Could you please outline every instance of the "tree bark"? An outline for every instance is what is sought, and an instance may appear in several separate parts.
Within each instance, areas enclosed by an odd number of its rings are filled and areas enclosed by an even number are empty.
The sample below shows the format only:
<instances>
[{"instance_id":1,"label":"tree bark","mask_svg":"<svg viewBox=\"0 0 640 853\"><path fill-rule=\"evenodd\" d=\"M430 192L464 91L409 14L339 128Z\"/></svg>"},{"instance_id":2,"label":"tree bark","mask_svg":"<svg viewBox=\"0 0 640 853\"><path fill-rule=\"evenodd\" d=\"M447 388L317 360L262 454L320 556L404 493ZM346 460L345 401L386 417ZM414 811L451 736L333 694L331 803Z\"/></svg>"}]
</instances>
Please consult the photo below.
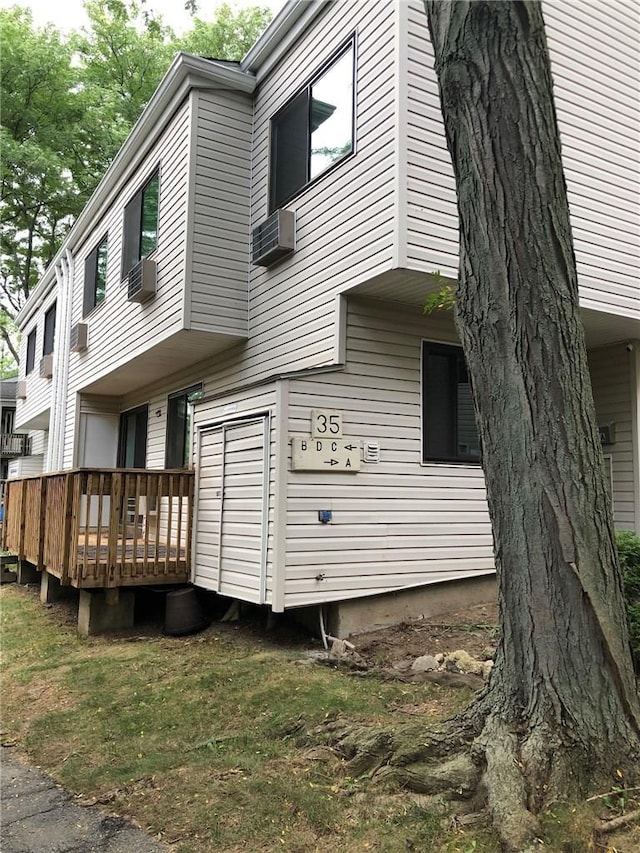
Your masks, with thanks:
<instances>
[{"instance_id":1,"label":"tree bark","mask_svg":"<svg viewBox=\"0 0 640 853\"><path fill-rule=\"evenodd\" d=\"M578 301L577 276L541 5L534 2L425 0L448 144L456 180L460 226L460 265L455 317L472 381L495 548L501 639L489 686L470 714L484 724L484 746L516 737L508 752L524 770L526 804L534 813L551 786L563 786L569 777L580 783L638 760L640 716L600 440L597 428ZM505 761L487 756L488 788L505 776Z\"/></svg>"}]
</instances>

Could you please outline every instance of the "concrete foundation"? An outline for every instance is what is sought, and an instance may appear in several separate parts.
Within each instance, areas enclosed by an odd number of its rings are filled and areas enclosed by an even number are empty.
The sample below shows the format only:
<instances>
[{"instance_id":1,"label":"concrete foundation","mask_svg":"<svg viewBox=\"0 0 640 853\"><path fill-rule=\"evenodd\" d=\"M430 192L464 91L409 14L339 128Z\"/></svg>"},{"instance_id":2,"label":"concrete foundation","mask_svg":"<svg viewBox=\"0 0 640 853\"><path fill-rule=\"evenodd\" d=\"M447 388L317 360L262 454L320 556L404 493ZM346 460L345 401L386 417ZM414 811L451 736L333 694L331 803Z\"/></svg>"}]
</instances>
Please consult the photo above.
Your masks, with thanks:
<instances>
[{"instance_id":1,"label":"concrete foundation","mask_svg":"<svg viewBox=\"0 0 640 853\"><path fill-rule=\"evenodd\" d=\"M3 584L16 582L17 578L17 558L10 554L0 554L0 584Z\"/></svg>"},{"instance_id":2,"label":"concrete foundation","mask_svg":"<svg viewBox=\"0 0 640 853\"><path fill-rule=\"evenodd\" d=\"M430 585L403 591L334 603L327 606L326 631L334 636L342 638L404 622L424 618L430 618L476 605L494 603L497 596L495 574L485 576ZM314 619L316 629L319 619Z\"/></svg>"},{"instance_id":3,"label":"concrete foundation","mask_svg":"<svg viewBox=\"0 0 640 853\"><path fill-rule=\"evenodd\" d=\"M40 583L40 573L33 564L24 560L19 560L17 568L17 583L23 585L35 583Z\"/></svg>"},{"instance_id":4,"label":"concrete foundation","mask_svg":"<svg viewBox=\"0 0 640 853\"><path fill-rule=\"evenodd\" d=\"M17 578L17 573L14 571L4 566L0 568L0 585L5 584L12 583L16 582Z\"/></svg>"},{"instance_id":5,"label":"concrete foundation","mask_svg":"<svg viewBox=\"0 0 640 853\"><path fill-rule=\"evenodd\" d=\"M84 636L134 627L134 613L135 595L133 591L115 590L98 591L80 590L78 614L78 632Z\"/></svg>"},{"instance_id":6,"label":"concrete foundation","mask_svg":"<svg viewBox=\"0 0 640 853\"><path fill-rule=\"evenodd\" d=\"M40 586L40 599L43 604L53 603L58 600L70 598L75 594L75 589L67 585L63 586L58 578L45 570L41 571Z\"/></svg>"}]
</instances>

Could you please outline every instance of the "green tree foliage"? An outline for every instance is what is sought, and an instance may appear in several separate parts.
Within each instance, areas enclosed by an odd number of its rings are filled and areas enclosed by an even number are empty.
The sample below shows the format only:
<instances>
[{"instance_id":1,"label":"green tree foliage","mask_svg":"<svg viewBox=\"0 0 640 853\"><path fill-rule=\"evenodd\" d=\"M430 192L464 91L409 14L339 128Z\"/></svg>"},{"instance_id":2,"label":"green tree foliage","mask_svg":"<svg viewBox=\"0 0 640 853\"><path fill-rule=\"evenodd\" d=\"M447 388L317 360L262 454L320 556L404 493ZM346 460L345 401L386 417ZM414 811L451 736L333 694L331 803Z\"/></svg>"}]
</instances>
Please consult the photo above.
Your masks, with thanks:
<instances>
[{"instance_id":1,"label":"green tree foliage","mask_svg":"<svg viewBox=\"0 0 640 853\"><path fill-rule=\"evenodd\" d=\"M227 4L220 5L212 24L194 17L193 28L180 38L158 17L133 0L88 0L85 5L89 20L87 28L64 35L53 27L36 28L29 10L18 6L0 10L0 35L3 47L1 82L2 111L1 128L2 162L2 185L0 201L3 224L0 247L0 335L15 356L15 341L10 322L61 245L62 240L146 105L179 49L209 57L239 60L268 23L271 13L266 7L233 9ZM191 12L195 17L198 7L191 3Z\"/></svg>"},{"instance_id":2,"label":"green tree foliage","mask_svg":"<svg viewBox=\"0 0 640 853\"><path fill-rule=\"evenodd\" d=\"M3 304L9 314L18 309L31 290L41 271L53 257L77 204L69 153L72 148L73 128L81 118L81 110L75 90L77 79L72 63L72 49L54 28L33 29L30 11L14 8L0 11L3 52L1 81L2 85L2 180L0 197L3 226L1 238L0 281L3 292Z\"/></svg>"},{"instance_id":3,"label":"green tree foliage","mask_svg":"<svg viewBox=\"0 0 640 853\"><path fill-rule=\"evenodd\" d=\"M640 538L631 531L617 531L616 538L619 560L622 571L627 610L629 620L630 636L636 670L640 672Z\"/></svg>"},{"instance_id":4,"label":"green tree foliage","mask_svg":"<svg viewBox=\"0 0 640 853\"><path fill-rule=\"evenodd\" d=\"M183 38L176 41L179 49L210 58L238 60L247 52L260 32L265 29L271 18L271 11L265 7L246 7L235 11L229 4L223 3L217 8L215 22L205 22L195 15L193 27Z\"/></svg>"},{"instance_id":5,"label":"green tree foliage","mask_svg":"<svg viewBox=\"0 0 640 853\"><path fill-rule=\"evenodd\" d=\"M146 12L135 2L127 3L116 0L89 0L83 5L89 18L89 26L80 33L74 33L71 38L81 87L85 122L80 132L87 165L92 173L79 176L92 188L121 145L152 95L176 52L175 37L170 28L163 25L161 18Z\"/></svg>"}]
</instances>

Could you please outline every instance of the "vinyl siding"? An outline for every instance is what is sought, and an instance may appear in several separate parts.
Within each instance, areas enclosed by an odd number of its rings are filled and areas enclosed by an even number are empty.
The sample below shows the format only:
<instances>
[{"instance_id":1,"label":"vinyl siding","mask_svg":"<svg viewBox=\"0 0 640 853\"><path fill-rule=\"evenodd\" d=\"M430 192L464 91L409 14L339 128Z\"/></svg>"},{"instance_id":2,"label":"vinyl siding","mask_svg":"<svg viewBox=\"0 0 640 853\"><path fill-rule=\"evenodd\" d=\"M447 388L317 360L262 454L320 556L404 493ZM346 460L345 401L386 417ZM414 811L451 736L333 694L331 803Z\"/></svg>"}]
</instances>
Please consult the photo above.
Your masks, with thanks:
<instances>
[{"instance_id":1,"label":"vinyl siding","mask_svg":"<svg viewBox=\"0 0 640 853\"><path fill-rule=\"evenodd\" d=\"M15 429L19 430L23 425L28 424L34 419L38 419L38 427L48 427L49 413L51 405L52 380L40 378L40 363L43 356L44 332L44 318L47 311L57 300L57 288L54 288L42 305L37 314L25 328L22 332L19 357L19 379L26 379L27 385L27 395L25 400L16 399ZM27 337L36 328L35 360L33 369L28 376L25 375L26 363ZM54 370L58 369L55 354L60 345L61 325L60 311L56 312L56 328L54 348Z\"/></svg>"},{"instance_id":2,"label":"vinyl siding","mask_svg":"<svg viewBox=\"0 0 640 853\"><path fill-rule=\"evenodd\" d=\"M192 214L191 265L189 327L196 330L230 332L240 335L247 335L250 213L249 203L253 109L250 98L233 92L201 91L193 93L195 114L194 167Z\"/></svg>"},{"instance_id":3,"label":"vinyl siding","mask_svg":"<svg viewBox=\"0 0 640 853\"><path fill-rule=\"evenodd\" d=\"M42 473L44 468L44 456L39 454L32 455L11 460L9 460L8 472L8 479L13 479L25 476L36 475Z\"/></svg>"},{"instance_id":4,"label":"vinyl siding","mask_svg":"<svg viewBox=\"0 0 640 853\"><path fill-rule=\"evenodd\" d=\"M259 389L239 391L233 395L207 400L206 395L209 384L205 380L205 399L194 406L194 421L196 428L201 428L224 421L228 422L237 420L252 413L270 412L270 431L266 455L268 460L267 540L266 570L266 603L272 603L274 591L274 521L276 494L275 444L278 425L275 401L275 386L271 384ZM226 534L232 537L232 541L238 541L243 533L244 520L241 512L227 517ZM200 532L194 530L194 537L198 537L200 547L213 548L214 544L209 538L204 526ZM203 576L195 565L194 570L196 584L203 581L209 588L218 579L212 575ZM199 511L196 497L196 516Z\"/></svg>"},{"instance_id":5,"label":"vinyl siding","mask_svg":"<svg viewBox=\"0 0 640 853\"><path fill-rule=\"evenodd\" d=\"M562 0L545 0L543 5L554 81L554 93L562 143L582 306L640 318L640 289L638 285L640 222L637 199L640 186L640 123L638 111L639 85L637 47L640 17L636 3L620 0L605 4L584 0L569 5ZM446 145L424 7L418 0L411 0L405 10L410 23L402 50L406 55L407 126L406 133L407 180L406 252L408 267L430 272L435 269L457 278L458 229L454 180Z\"/></svg>"},{"instance_id":6,"label":"vinyl siding","mask_svg":"<svg viewBox=\"0 0 640 853\"><path fill-rule=\"evenodd\" d=\"M420 366L421 340L457 341L448 317L423 319L418 312L395 311L381 302L350 299L347 324L347 365L344 371L290 380L289 432L293 436L309 436L311 409L332 407L343 412L343 434L347 437L380 442L380 463L362 463L359 473L294 472L289 468L287 498L287 540L285 602L287 607L345 599L493 571L492 540L481 468L473 465L421 464L421 387ZM330 509L334 515L331 524L321 525L317 518L318 509Z\"/></svg>"},{"instance_id":7,"label":"vinyl siding","mask_svg":"<svg viewBox=\"0 0 640 853\"><path fill-rule=\"evenodd\" d=\"M558 0L546 0L543 5L554 80L554 92L560 128L582 302L587 307L640 318L640 288L638 283L640 235L640 212L638 208L638 193L640 189L640 141L638 37L640 33L640 10L632 0L617 0L606 4L585 0L568 5Z\"/></svg>"},{"instance_id":8,"label":"vinyl siding","mask_svg":"<svg viewBox=\"0 0 640 853\"><path fill-rule=\"evenodd\" d=\"M134 361L137 356L183 328L184 294L184 268L187 192L187 172L190 114L189 105L185 102L178 111L134 178L128 183L92 235L78 250L75 263L72 323L85 322L89 325L89 344L86 352L69 354L69 386L71 390L79 389L123 365ZM159 218L157 247L152 256L157 265L157 289L155 297L141 305L127 301L127 284L122 282L121 273L124 207L158 167L160 172ZM106 297L86 318L82 317L85 258L108 233Z\"/></svg>"},{"instance_id":9,"label":"vinyl siding","mask_svg":"<svg viewBox=\"0 0 640 853\"><path fill-rule=\"evenodd\" d=\"M407 195L406 232L400 234L399 240L407 242L405 248L408 268L431 272L438 270L443 275L456 279L458 274L458 253L459 249L455 181L447 147L436 78L433 68L433 53L423 3L412 0L403 5L403 14L407 16L406 41L402 48L406 55L406 124L400 150L406 152L406 191Z\"/></svg>"},{"instance_id":10,"label":"vinyl siding","mask_svg":"<svg viewBox=\"0 0 640 853\"><path fill-rule=\"evenodd\" d=\"M269 135L271 117L357 29L356 153L308 186L285 206L296 211L296 251L290 258L269 269L251 266L249 309L249 343L220 366L220 383L265 378L281 370L314 366L331 362L333 355L335 293L388 267L393 255L394 189L388 178L394 162L394 4L378 0L367 4L365 16L360 4L334 4L317 17L305 35L261 84L256 96L253 139L251 221L254 227L268 214Z\"/></svg>"},{"instance_id":11,"label":"vinyl siding","mask_svg":"<svg viewBox=\"0 0 640 853\"><path fill-rule=\"evenodd\" d=\"M632 386L633 373L632 366L633 352L628 351L625 344L594 350L589 353L589 362L598 424L614 424L615 438L614 444L602 446L605 457L611 457L613 488L613 509L616 529L634 529L636 516L634 472L638 477L639 463L634 457L632 400L635 405L635 392Z\"/></svg>"},{"instance_id":12,"label":"vinyl siding","mask_svg":"<svg viewBox=\"0 0 640 853\"><path fill-rule=\"evenodd\" d=\"M37 430L29 432L29 434L31 455L35 455L46 456L48 447L49 432L46 430Z\"/></svg>"}]
</instances>

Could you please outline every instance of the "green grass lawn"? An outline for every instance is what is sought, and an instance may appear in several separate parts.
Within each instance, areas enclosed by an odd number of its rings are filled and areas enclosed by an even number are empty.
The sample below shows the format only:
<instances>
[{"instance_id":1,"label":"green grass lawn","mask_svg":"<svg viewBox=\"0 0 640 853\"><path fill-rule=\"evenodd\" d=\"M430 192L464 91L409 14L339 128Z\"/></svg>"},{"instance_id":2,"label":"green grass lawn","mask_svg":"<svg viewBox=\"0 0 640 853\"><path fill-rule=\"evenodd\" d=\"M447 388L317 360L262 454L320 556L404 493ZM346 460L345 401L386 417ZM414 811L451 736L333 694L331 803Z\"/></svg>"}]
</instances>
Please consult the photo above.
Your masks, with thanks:
<instances>
[{"instance_id":1,"label":"green grass lawn","mask_svg":"<svg viewBox=\"0 0 640 853\"><path fill-rule=\"evenodd\" d=\"M267 634L256 638L223 625L189 638L168 638L156 632L130 636L79 638L73 625L40 603L35 593L13 585L2 587L3 685L2 736L71 790L115 813L131 817L153 835L175 845L176 853L212 853L216 851L287 851L291 853L342 853L415 851L421 853L498 853L495 839L486 828L457 826L446 814L431 814L424 798L404 792L384 791L365 778L349 778L340 759L328 749L313 745L308 733L330 715L340 714L353 721L389 723L402 718L402 707L422 707L430 722L444 711L452 713L470 696L430 685L383 681L375 677L355 677L343 671L313 664L301 665L302 649L272 642Z\"/></svg>"}]
</instances>

